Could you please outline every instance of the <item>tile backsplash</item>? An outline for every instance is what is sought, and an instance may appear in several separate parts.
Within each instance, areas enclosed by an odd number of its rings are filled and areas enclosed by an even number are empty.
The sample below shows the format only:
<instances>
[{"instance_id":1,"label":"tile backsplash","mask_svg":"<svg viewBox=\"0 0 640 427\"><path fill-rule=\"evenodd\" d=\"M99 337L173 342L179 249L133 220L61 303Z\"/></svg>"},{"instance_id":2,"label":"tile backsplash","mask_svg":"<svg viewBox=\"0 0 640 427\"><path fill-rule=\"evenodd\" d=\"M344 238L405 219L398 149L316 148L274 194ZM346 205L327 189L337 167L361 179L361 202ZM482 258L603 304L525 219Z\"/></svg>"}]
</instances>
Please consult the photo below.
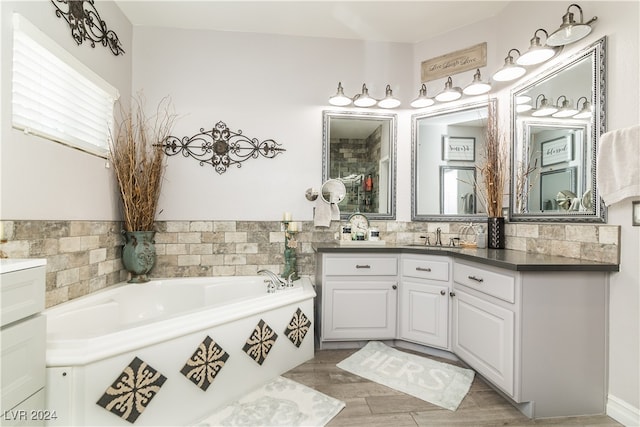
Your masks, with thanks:
<instances>
[{"instance_id":1,"label":"tile backsplash","mask_svg":"<svg viewBox=\"0 0 640 427\"><path fill-rule=\"evenodd\" d=\"M2 220L3 234L0 249L6 256L13 258L47 258L46 303L47 307L91 293L127 279L127 274L121 264L121 223L116 221L56 221ZM170 277L252 275L264 267L279 273L284 267L284 234L279 221L165 221L157 223L156 245L157 261L151 273L151 277ZM510 249L615 263L619 262L620 227L607 225L508 223L506 227L506 248ZM382 221L372 221L372 225L379 228L381 239L390 244L407 244L424 242L423 236L435 233L437 227L441 228L443 243L448 243L450 237L461 237L466 231L464 223L437 223ZM303 222L301 231L296 235L298 273L313 276L315 271L314 243L333 241L340 225L334 222L330 228L315 228L312 222Z\"/></svg>"}]
</instances>

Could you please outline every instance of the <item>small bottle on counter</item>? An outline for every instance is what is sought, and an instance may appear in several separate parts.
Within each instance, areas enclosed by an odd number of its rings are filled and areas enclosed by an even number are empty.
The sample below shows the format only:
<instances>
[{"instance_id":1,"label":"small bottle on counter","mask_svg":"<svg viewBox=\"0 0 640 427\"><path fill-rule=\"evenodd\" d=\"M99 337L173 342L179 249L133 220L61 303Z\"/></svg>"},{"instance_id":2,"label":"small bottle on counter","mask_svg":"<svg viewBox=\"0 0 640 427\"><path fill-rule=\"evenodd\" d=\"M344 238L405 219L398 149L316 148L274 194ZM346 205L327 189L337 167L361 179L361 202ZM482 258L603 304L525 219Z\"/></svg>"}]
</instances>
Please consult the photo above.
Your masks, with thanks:
<instances>
[{"instance_id":1,"label":"small bottle on counter","mask_svg":"<svg viewBox=\"0 0 640 427\"><path fill-rule=\"evenodd\" d=\"M379 229L376 227L371 227L369 230L369 236L368 240L373 241L379 241Z\"/></svg>"},{"instance_id":2,"label":"small bottle on counter","mask_svg":"<svg viewBox=\"0 0 640 427\"><path fill-rule=\"evenodd\" d=\"M352 233L351 226L349 225L343 225L341 228L341 240L345 241L350 240L352 240Z\"/></svg>"},{"instance_id":3,"label":"small bottle on counter","mask_svg":"<svg viewBox=\"0 0 640 427\"><path fill-rule=\"evenodd\" d=\"M486 236L483 225L479 225L476 237L477 249L482 249L486 248Z\"/></svg>"}]
</instances>

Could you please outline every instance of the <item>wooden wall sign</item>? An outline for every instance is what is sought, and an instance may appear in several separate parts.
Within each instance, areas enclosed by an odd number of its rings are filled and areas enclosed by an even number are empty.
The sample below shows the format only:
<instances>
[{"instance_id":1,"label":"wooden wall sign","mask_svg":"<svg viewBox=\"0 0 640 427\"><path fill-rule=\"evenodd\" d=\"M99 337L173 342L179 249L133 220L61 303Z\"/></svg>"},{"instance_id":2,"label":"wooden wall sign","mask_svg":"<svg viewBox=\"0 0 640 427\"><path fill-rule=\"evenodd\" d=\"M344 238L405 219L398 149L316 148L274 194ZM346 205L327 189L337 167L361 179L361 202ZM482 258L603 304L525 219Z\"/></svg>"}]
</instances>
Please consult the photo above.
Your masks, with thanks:
<instances>
[{"instance_id":1,"label":"wooden wall sign","mask_svg":"<svg viewBox=\"0 0 640 427\"><path fill-rule=\"evenodd\" d=\"M486 66L486 57L487 43L484 42L465 49L460 50L426 60L421 63L421 82L425 82L438 79L442 77L449 76L462 72Z\"/></svg>"}]
</instances>

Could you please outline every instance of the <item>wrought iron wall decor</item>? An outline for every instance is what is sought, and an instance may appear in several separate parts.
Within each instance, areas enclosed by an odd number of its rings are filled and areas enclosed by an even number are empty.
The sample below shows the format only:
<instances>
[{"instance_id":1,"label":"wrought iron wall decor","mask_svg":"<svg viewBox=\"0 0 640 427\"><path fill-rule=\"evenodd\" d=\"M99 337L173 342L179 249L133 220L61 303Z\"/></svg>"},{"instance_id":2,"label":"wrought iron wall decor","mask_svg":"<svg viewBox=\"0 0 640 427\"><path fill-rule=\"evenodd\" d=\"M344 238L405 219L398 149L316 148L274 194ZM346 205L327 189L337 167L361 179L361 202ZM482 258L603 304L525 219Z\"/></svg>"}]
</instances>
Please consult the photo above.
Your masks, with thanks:
<instances>
[{"instance_id":1,"label":"wrought iron wall decor","mask_svg":"<svg viewBox=\"0 0 640 427\"><path fill-rule=\"evenodd\" d=\"M62 18L69 24L72 36L78 45L82 44L84 40L90 41L91 47L95 48L96 41L104 46L109 48L115 56L125 53L116 34L113 30L108 30L106 23L100 17L93 0L50 0L56 9L55 15ZM58 4L64 4L68 5L68 10L64 11Z\"/></svg>"},{"instance_id":2,"label":"wrought iron wall decor","mask_svg":"<svg viewBox=\"0 0 640 427\"><path fill-rule=\"evenodd\" d=\"M243 135L241 130L234 132L230 130L224 122L220 121L210 130L200 129L200 133L190 137L181 137L169 136L162 144L158 144L167 156L173 156L180 153L185 157L195 158L201 165L208 164L212 166L219 175L226 172L229 166L234 165L241 167L241 163L251 158L257 158L261 156L267 158L273 158L285 150L276 142L272 138L261 142L255 138L251 139Z\"/></svg>"}]
</instances>

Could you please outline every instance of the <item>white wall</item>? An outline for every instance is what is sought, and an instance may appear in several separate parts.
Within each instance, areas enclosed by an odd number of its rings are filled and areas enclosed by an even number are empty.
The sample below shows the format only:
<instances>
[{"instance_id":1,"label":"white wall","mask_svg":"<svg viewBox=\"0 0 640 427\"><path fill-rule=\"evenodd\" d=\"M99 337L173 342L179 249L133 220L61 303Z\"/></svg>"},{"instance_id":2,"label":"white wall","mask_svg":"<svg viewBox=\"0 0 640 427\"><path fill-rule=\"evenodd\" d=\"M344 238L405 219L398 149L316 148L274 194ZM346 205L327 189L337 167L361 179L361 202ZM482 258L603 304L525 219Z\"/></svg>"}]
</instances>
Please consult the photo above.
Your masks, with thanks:
<instances>
[{"instance_id":1,"label":"white wall","mask_svg":"<svg viewBox=\"0 0 640 427\"><path fill-rule=\"evenodd\" d=\"M322 125L322 109L333 109L327 102L341 80L348 96L359 92L365 82L372 96L383 97L386 84L391 84L395 95L407 97L414 92L407 87L411 79L407 65L411 59L411 45L299 37L158 28L135 28L134 91L143 90L150 104L167 95L172 98L176 111L180 116L173 134L181 137L194 135L202 128L209 129L221 120L233 131L241 129L246 136L260 140L273 139L287 150L273 159L259 158L246 160L239 169L233 166L223 174L217 174L208 164L202 167L194 160L176 156L168 159L166 181L160 203L160 220L280 220L283 211L291 211L295 220L311 220L313 205L304 198L307 187L319 187L321 183ZM406 123L399 123L398 151L410 151L409 127ZM401 204L410 205L407 198Z\"/></svg>"},{"instance_id":2,"label":"white wall","mask_svg":"<svg viewBox=\"0 0 640 427\"><path fill-rule=\"evenodd\" d=\"M39 137L26 135L11 128L11 85L12 13L18 12L91 69L119 90L122 98L126 100L130 97L132 48L131 44L132 26L113 2L99 2L97 6L101 17L118 36L126 53L122 56L114 56L109 49L98 43L94 49L85 41L80 47L75 43L68 25L62 18L56 17L54 4L47 0L33 0L35 1L1 2L1 43L2 73L1 90L2 94L0 160L0 180L1 186L0 217L6 220L14 219L51 220L112 220L118 218L118 201L111 170L105 168L105 159L85 153Z\"/></svg>"}]
</instances>

